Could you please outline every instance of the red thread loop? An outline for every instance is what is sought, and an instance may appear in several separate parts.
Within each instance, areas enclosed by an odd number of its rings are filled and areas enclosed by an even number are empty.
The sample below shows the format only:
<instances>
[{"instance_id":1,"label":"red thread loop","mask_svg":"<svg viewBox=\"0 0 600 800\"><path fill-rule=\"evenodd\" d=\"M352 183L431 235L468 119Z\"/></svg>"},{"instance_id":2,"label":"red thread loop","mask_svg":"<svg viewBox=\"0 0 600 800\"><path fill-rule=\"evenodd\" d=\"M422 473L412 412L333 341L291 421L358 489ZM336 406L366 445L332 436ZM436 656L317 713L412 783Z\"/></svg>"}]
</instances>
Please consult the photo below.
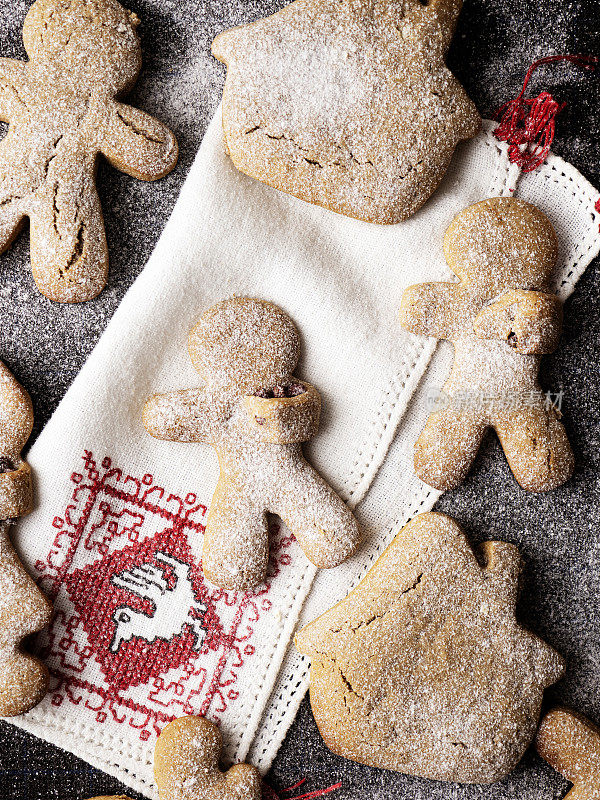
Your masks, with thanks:
<instances>
[{"instance_id":1,"label":"red thread loop","mask_svg":"<svg viewBox=\"0 0 600 800\"><path fill-rule=\"evenodd\" d=\"M510 144L508 151L510 163L516 163L523 172L531 172L538 168L544 161L549 152L555 133L555 119L567 104L557 102L548 92L542 91L536 98L524 98L525 92L534 71L542 65L560 61L565 61L587 70L594 70L598 63L598 58L594 56L578 55L556 55L545 57L534 62L527 72L522 89L517 97L500 107L492 117L500 122L494 133L497 138Z\"/></svg>"},{"instance_id":2,"label":"red thread loop","mask_svg":"<svg viewBox=\"0 0 600 800\"><path fill-rule=\"evenodd\" d=\"M321 797L342 787L342 782L337 783L324 789L314 790L304 794L299 795L293 798L288 798L288 800L311 800L315 798ZM263 784L263 800L281 800L277 794L271 787L264 783ZM298 788L304 784L307 779L302 779L295 784L282 791L286 794Z\"/></svg>"}]
</instances>

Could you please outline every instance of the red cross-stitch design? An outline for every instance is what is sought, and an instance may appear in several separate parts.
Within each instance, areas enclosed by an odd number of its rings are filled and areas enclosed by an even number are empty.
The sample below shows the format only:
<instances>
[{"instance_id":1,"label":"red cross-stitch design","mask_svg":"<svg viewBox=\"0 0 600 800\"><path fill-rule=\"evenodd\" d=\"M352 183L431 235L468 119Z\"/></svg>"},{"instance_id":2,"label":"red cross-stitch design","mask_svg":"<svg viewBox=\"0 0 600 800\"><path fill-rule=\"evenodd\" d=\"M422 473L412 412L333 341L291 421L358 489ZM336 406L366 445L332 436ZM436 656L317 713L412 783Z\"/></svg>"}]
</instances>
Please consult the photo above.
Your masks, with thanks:
<instances>
[{"instance_id":1,"label":"red cross-stitch design","mask_svg":"<svg viewBox=\"0 0 600 800\"><path fill-rule=\"evenodd\" d=\"M47 558L36 563L42 587L56 603L52 627L40 637L40 652L52 674L51 700L55 707L68 702L88 710L94 723L117 722L138 730L142 742L159 733L166 723L183 714L206 714L216 721L239 696L235 686L241 670L254 653L254 627L271 608L268 596L272 579L292 558L286 551L293 539L274 529L268 580L253 592L242 593L218 589L204 583L199 556L207 508L192 492L181 498L156 484L151 474L138 478L116 467L108 456L98 465L90 451L84 451L82 471L71 474L72 493L62 516L54 518L55 537Z\"/></svg>"},{"instance_id":2,"label":"red cross-stitch design","mask_svg":"<svg viewBox=\"0 0 600 800\"><path fill-rule=\"evenodd\" d=\"M200 653L208 648L216 650L223 644L223 632L214 606L203 581L201 568L196 564L184 534L167 529L144 541L122 549L66 576L65 582L69 596L94 649L94 654L110 684L119 690L147 682L152 677L185 664L194 655L198 644L202 646ZM137 568L148 569L148 564L157 567L157 573L164 575L164 589L159 585L150 585L149 589L156 589L157 605L145 595L116 584L115 580ZM120 623L114 616L120 607L128 617L129 632L133 634L128 640L115 641ZM168 614L167 627L152 627L162 601ZM195 626L204 632L206 638L200 644ZM146 625L134 626L136 616ZM183 567L178 577L175 571L179 566ZM188 595L180 587L189 588ZM161 573L161 564L167 568ZM144 635L146 627L151 633Z\"/></svg>"}]
</instances>

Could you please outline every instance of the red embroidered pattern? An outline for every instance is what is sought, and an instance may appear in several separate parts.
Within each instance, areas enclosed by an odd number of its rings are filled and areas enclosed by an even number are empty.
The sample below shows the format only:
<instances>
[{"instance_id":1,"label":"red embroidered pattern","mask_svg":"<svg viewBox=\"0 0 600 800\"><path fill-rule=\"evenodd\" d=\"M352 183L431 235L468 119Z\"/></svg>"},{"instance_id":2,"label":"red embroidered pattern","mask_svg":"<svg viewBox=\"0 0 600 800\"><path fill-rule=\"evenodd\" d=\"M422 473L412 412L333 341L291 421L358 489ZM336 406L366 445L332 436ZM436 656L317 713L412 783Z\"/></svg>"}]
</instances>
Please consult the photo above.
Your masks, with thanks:
<instances>
[{"instance_id":1,"label":"red embroidered pattern","mask_svg":"<svg viewBox=\"0 0 600 800\"><path fill-rule=\"evenodd\" d=\"M157 734L171 719L184 714L203 714L218 722L222 713L239 697L235 687L241 668L254 653L254 626L272 607L268 597L271 579L292 559L285 551L293 539L274 530L267 582L252 593L221 590L204 583L199 556L207 508L192 492L182 498L157 485L150 473L139 479L114 466L107 456L98 466L91 451L84 451L84 469L71 475L73 490L65 512L52 523L57 532L46 560L36 563L41 585L56 604L52 627L40 637L41 654L50 669L53 680L50 692L55 707L67 702L89 709L96 724L112 720L138 730L142 742Z\"/></svg>"}]
</instances>

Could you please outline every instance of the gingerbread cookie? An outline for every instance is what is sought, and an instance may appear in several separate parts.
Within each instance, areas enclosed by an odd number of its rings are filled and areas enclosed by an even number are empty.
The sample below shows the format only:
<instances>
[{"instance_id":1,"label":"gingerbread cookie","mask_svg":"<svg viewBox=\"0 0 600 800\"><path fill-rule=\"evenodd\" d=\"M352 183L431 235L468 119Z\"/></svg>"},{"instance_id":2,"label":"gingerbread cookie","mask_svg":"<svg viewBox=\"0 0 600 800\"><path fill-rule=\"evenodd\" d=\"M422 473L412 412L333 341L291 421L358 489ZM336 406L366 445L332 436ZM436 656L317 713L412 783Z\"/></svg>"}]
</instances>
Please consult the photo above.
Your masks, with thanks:
<instances>
[{"instance_id":1,"label":"gingerbread cookie","mask_svg":"<svg viewBox=\"0 0 600 800\"><path fill-rule=\"evenodd\" d=\"M315 388L292 376L299 357L299 338L294 324L282 310L270 303L248 298L234 298L215 304L189 333L190 358L205 384L200 388L154 396L145 404L143 422L149 433L158 438L182 442L204 442L216 447L221 473L208 516L203 545L203 567L206 577L218 586L234 589L253 588L265 578L268 560L267 513L279 515L294 534L307 557L319 568L335 567L355 551L361 534L350 510L303 457L301 443L312 437L318 428L321 398Z\"/></svg>"},{"instance_id":2,"label":"gingerbread cookie","mask_svg":"<svg viewBox=\"0 0 600 800\"><path fill-rule=\"evenodd\" d=\"M95 297L105 285L108 269L108 256L102 213L95 183L97 157L101 153L118 169L141 180L156 180L174 168L178 152L176 140L168 128L144 112L114 100L133 87L141 67L141 46L135 30L140 20L114 0L37 0L27 13L22 34L29 62L0 58L0 120L9 123L8 133L0 145L0 252L9 247L19 231L26 216L30 219L31 262L34 280L42 293L59 302L81 302Z\"/></svg>"},{"instance_id":3,"label":"gingerbread cookie","mask_svg":"<svg viewBox=\"0 0 600 800\"><path fill-rule=\"evenodd\" d=\"M222 738L217 726L202 717L188 716L173 720L163 729L156 744L154 756L154 772L160 800L260 800L262 783L259 772L253 767L244 763L236 764L223 774L219 768L222 746ZM128 800L125 796L113 797L102 796L90 800Z\"/></svg>"},{"instance_id":4,"label":"gingerbread cookie","mask_svg":"<svg viewBox=\"0 0 600 800\"><path fill-rule=\"evenodd\" d=\"M478 133L481 117L444 62L463 0L341 0L296 0L271 17L220 34L213 43L212 54L228 66L223 101L223 123L226 148L238 170L296 197L363 221L390 224L408 218L428 199L444 176L457 143Z\"/></svg>"},{"instance_id":5,"label":"gingerbread cookie","mask_svg":"<svg viewBox=\"0 0 600 800\"><path fill-rule=\"evenodd\" d=\"M600 729L580 714L564 709L554 709L545 716L537 734L536 746L538 754L575 786L564 800L600 800Z\"/></svg>"},{"instance_id":6,"label":"gingerbread cookie","mask_svg":"<svg viewBox=\"0 0 600 800\"><path fill-rule=\"evenodd\" d=\"M404 294L400 315L403 326L412 332L450 340L456 348L453 369L443 389L442 407L431 415L415 446L415 472L424 482L440 490L453 489L465 479L488 427L495 428L514 476L522 487L531 491L548 491L564 483L572 474L574 459L559 413L540 388L537 378L541 355L554 349L558 343L562 314L560 302L549 286L557 252L557 238L549 221L537 208L515 198L493 198L470 206L456 217L445 234L444 252L450 268L460 278L460 283L426 283L410 287Z\"/></svg>"},{"instance_id":7,"label":"gingerbread cookie","mask_svg":"<svg viewBox=\"0 0 600 800\"><path fill-rule=\"evenodd\" d=\"M515 608L521 560L516 546L501 542L484 542L475 556L458 524L444 514L428 513L417 516L403 529L350 596L296 634L296 648L311 658L310 696L314 717L327 746L335 753L365 764L432 779L470 783L490 783L501 779L515 767L535 735L544 689L559 679L565 670L563 660L554 650L515 622Z\"/></svg>"},{"instance_id":8,"label":"gingerbread cookie","mask_svg":"<svg viewBox=\"0 0 600 800\"><path fill-rule=\"evenodd\" d=\"M162 732L156 744L154 759L154 771L160 800L261 800L261 779L257 769L247 764L237 764L224 773L219 770L219 760L221 756L222 740L219 730L214 724L200 717L189 716L174 720Z\"/></svg>"},{"instance_id":9,"label":"gingerbread cookie","mask_svg":"<svg viewBox=\"0 0 600 800\"><path fill-rule=\"evenodd\" d=\"M0 627L0 716L14 716L25 712L38 703L46 693L48 682L48 671L40 661L21 651L21 641L28 635L38 631L51 620L51 606L21 564L10 542L9 527L13 518L29 513L32 502L31 475L30 468L21 458L21 450L29 437L33 423L33 411L29 395L18 383L4 365L0 363Z\"/></svg>"}]
</instances>

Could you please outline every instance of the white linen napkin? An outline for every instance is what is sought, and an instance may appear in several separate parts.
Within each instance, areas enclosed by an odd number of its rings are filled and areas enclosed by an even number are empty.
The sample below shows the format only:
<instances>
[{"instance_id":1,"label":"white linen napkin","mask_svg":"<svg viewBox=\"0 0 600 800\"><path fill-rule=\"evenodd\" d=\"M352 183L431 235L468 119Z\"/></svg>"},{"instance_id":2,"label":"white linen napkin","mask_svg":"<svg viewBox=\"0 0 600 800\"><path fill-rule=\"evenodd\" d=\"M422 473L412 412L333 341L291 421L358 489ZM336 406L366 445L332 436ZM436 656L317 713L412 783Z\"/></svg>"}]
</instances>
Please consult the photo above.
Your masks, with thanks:
<instances>
[{"instance_id":1,"label":"white linen napkin","mask_svg":"<svg viewBox=\"0 0 600 800\"><path fill-rule=\"evenodd\" d=\"M157 733L172 717L198 712L220 722L228 760L249 759L264 771L269 767L307 687L307 665L290 642L299 619L305 622L346 594L410 515L431 507L439 495L414 478L411 447L428 413L428 390L443 383L448 354L440 347L417 391L437 342L411 336L399 327L398 310L403 290L412 283L449 277L441 249L443 232L455 214L477 199L513 193L539 206L555 225L562 245L556 285L564 299L600 248L598 194L571 166L552 155L538 172L521 178L487 123L479 136L459 147L441 187L414 217L400 225L384 227L355 221L288 197L237 172L223 151L220 111L209 128L170 219L147 266L126 295L90 357L28 455L37 483L37 509L19 523L13 538L23 560L55 602L55 621L38 643L52 674L51 692L37 708L11 722L78 755L149 797L153 797L152 756ZM323 399L321 429L305 450L312 463L355 509L365 534L364 546L348 563L318 576L283 526L273 536L271 574L265 585L246 594L218 590L204 583L200 567L203 524L217 478L216 456L210 447L154 441L140 423L143 401L155 392L199 385L185 348L189 329L212 303L237 293L275 302L291 315L302 335L302 356L297 375L318 387Z\"/></svg>"}]
</instances>

